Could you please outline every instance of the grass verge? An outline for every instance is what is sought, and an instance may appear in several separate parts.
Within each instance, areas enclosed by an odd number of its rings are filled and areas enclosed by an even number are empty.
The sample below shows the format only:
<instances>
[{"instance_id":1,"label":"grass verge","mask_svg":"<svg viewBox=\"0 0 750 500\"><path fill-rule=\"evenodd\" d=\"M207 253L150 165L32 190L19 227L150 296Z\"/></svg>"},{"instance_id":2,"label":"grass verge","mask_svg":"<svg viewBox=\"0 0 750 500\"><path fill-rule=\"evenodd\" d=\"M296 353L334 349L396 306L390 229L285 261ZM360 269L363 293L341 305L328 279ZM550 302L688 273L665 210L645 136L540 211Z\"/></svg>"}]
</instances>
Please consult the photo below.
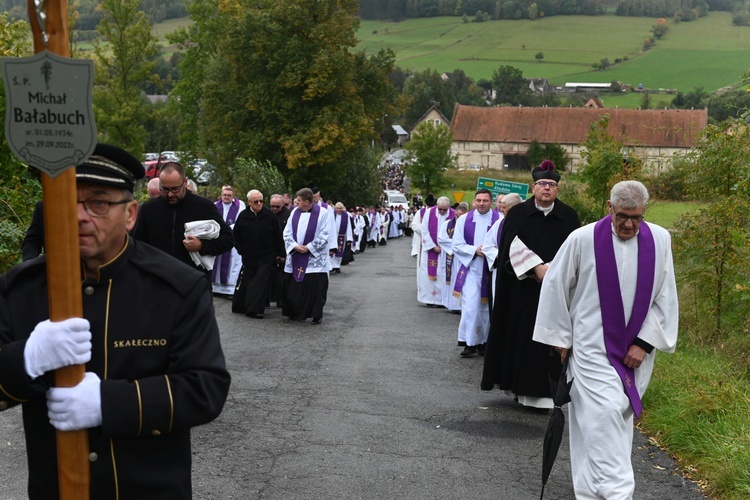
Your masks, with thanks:
<instances>
[{"instance_id":1,"label":"grass verge","mask_svg":"<svg viewBox=\"0 0 750 500\"><path fill-rule=\"evenodd\" d=\"M677 458L679 464L688 475L702 486L710 497L725 500L737 500L750 498L750 424L747 419L750 414L750 386L745 372L728 362L726 358L709 347L692 345L688 340L681 340L674 355L657 355L657 366L649 389L644 399L646 410L638 426L657 443Z\"/></svg>"}]
</instances>

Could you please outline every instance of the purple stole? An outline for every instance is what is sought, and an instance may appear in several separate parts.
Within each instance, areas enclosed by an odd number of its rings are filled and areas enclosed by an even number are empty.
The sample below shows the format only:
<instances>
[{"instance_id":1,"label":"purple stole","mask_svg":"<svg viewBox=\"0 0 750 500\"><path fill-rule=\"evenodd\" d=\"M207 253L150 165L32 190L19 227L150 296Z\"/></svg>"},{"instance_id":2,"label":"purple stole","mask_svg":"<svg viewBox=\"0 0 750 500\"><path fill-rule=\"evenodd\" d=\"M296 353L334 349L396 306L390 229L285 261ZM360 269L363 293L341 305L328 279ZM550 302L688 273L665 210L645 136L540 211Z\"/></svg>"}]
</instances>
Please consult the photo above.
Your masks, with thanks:
<instances>
[{"instance_id":1,"label":"purple stole","mask_svg":"<svg viewBox=\"0 0 750 500\"><path fill-rule=\"evenodd\" d=\"M501 235L504 224L505 217L502 221L498 226L498 228L496 238L497 245L499 246L501 239Z\"/></svg>"},{"instance_id":2,"label":"purple stole","mask_svg":"<svg viewBox=\"0 0 750 500\"><path fill-rule=\"evenodd\" d=\"M434 243L438 241L438 218L437 205L428 212L426 212L428 219L428 232ZM437 281L438 253L432 249L428 251L428 258L427 263L428 279L431 281ZM448 212L448 218L455 218L455 211L451 207Z\"/></svg>"},{"instance_id":3,"label":"purple stole","mask_svg":"<svg viewBox=\"0 0 750 500\"><path fill-rule=\"evenodd\" d=\"M483 260L481 286L481 303L489 303L489 287L488 266L485 258ZM464 228L464 237L465 241L474 244L474 240L476 225L474 219L475 209L469 212ZM468 271L468 267L462 264L459 269L453 291L453 296L460 297ZM491 211L491 220L489 224L488 229L498 220L499 216L498 211Z\"/></svg>"},{"instance_id":4,"label":"purple stole","mask_svg":"<svg viewBox=\"0 0 750 500\"><path fill-rule=\"evenodd\" d=\"M342 257L346 240L347 229L348 219L348 213L342 212L340 220L340 225L338 233L338 242L337 252L334 254L338 257Z\"/></svg>"},{"instance_id":5,"label":"purple stole","mask_svg":"<svg viewBox=\"0 0 750 500\"><path fill-rule=\"evenodd\" d=\"M650 308L655 272L655 245L651 230L645 222L641 224L638 234L638 265L635 298L630 319L626 326L623 302L621 294L614 250L611 221L613 216L609 215L596 223L594 234L594 245L596 264L597 280L602 317L604 339L608 358L622 381L625 392L629 399L636 418L640 416L642 409L642 403L636 387L634 369L626 367L623 360L641 329Z\"/></svg>"},{"instance_id":6,"label":"purple stole","mask_svg":"<svg viewBox=\"0 0 750 500\"><path fill-rule=\"evenodd\" d=\"M449 286L452 276L452 263L454 256L453 254L446 254L446 262L445 283ZM446 231L449 237L452 239L457 219L458 218L454 217L447 223L447 227Z\"/></svg>"},{"instance_id":7,"label":"purple stole","mask_svg":"<svg viewBox=\"0 0 750 500\"><path fill-rule=\"evenodd\" d=\"M292 252L291 257L293 279L297 282L302 282L304 278L309 260L311 254L307 253L301 254L297 252ZM300 245L308 245L314 238L319 218L319 214L321 209L317 204L313 204L310 213L310 218L303 241ZM302 211L301 209L296 209L292 216L292 228L294 237L296 238L299 221Z\"/></svg>"},{"instance_id":8,"label":"purple stole","mask_svg":"<svg viewBox=\"0 0 750 500\"><path fill-rule=\"evenodd\" d=\"M217 267L215 266L212 271L212 282L217 282L223 284L228 284L231 261L231 249L223 254L221 254L220 265L218 269L219 278L217 281ZM239 211L239 204L238 200L234 199L231 204L225 220L228 225L233 225L236 221L237 215ZM214 204L219 212L223 214L223 202L220 200Z\"/></svg>"}]
</instances>

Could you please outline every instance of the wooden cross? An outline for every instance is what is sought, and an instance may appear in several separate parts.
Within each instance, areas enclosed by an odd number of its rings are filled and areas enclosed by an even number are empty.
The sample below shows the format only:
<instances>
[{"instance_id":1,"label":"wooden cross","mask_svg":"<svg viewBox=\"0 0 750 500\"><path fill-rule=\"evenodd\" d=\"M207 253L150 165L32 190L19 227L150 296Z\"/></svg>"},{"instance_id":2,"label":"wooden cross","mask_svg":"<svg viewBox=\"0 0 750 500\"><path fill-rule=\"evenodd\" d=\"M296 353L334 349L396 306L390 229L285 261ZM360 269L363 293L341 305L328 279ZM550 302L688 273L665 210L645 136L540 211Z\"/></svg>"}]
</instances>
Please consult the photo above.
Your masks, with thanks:
<instances>
[{"instance_id":1,"label":"wooden cross","mask_svg":"<svg viewBox=\"0 0 750 500\"><path fill-rule=\"evenodd\" d=\"M45 241L45 250L47 262L48 296L50 319L55 322L74 317L82 317L81 268L77 221L77 197L75 168L69 168L53 178L42 173ZM57 454L60 498L64 500L88 500L90 478L88 430L75 431L57 431ZM27 0L30 23L33 35L35 54L47 49L60 56L70 57L67 15L67 0ZM55 371L55 386L73 387L83 379L85 372L83 364L59 369Z\"/></svg>"}]
</instances>

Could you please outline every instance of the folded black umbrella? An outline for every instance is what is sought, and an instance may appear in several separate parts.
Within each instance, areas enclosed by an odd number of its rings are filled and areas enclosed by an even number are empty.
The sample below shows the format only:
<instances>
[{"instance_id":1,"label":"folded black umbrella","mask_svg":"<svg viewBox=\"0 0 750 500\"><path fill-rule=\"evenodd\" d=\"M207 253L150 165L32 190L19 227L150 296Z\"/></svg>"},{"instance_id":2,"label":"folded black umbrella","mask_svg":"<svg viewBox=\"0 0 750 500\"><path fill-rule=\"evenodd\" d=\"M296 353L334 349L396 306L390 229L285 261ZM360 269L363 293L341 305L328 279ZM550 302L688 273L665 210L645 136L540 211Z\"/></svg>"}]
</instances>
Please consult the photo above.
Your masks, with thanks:
<instances>
[{"instance_id":1,"label":"folded black umbrella","mask_svg":"<svg viewBox=\"0 0 750 500\"><path fill-rule=\"evenodd\" d=\"M570 389L573 381L567 382L567 370L571 352L572 351L568 351L568 355L563 365L558 382L550 379L553 397L554 408L551 414L545 434L543 445L542 488L540 499L543 499L544 492L544 488L548 480L561 443L565 424L565 417L563 411L562 406L571 401L570 396Z\"/></svg>"}]
</instances>

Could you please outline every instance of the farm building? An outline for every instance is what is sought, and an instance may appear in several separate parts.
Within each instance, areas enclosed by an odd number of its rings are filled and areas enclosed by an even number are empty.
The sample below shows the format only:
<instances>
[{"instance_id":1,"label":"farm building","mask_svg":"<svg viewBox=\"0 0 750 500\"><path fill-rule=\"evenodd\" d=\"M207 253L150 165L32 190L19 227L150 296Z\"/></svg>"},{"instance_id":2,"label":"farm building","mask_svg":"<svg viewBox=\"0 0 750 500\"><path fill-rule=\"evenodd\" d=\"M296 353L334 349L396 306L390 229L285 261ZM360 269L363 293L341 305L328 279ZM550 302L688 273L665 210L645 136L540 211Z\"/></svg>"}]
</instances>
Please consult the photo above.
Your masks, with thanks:
<instances>
[{"instance_id":1,"label":"farm building","mask_svg":"<svg viewBox=\"0 0 750 500\"><path fill-rule=\"evenodd\" d=\"M535 140L543 144L558 144L565 149L569 159L567 168L573 170L581 163L581 151L587 139L590 125L606 114L610 116L609 133L640 157L653 172L669 166L673 155L690 151L707 125L708 116L707 109L697 110L639 110L588 108L521 107L504 107L484 108L457 104L451 125L453 136L452 153L457 155L459 168L476 163L490 169L529 169L526 153L531 142Z\"/></svg>"}]
</instances>

